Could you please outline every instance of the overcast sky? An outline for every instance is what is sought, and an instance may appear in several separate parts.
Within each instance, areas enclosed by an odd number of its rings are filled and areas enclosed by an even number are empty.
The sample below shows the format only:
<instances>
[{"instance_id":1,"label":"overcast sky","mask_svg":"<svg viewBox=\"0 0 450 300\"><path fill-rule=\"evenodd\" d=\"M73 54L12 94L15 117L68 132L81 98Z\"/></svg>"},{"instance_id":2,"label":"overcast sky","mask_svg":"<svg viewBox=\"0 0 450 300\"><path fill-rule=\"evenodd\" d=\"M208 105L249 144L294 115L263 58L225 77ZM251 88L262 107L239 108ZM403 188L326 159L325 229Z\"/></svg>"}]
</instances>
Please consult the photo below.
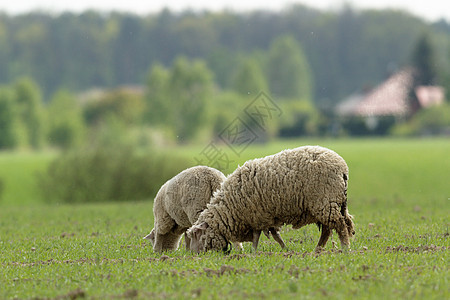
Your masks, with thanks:
<instances>
[{"instance_id":1,"label":"overcast sky","mask_svg":"<svg viewBox=\"0 0 450 300\"><path fill-rule=\"evenodd\" d=\"M0 10L12 14L22 13L37 9L53 12L70 11L79 12L88 9L93 9L105 11L117 10L120 11L127 11L142 14L159 11L166 6L175 12L189 8L196 10L201 10L205 9L217 11L225 8L237 11L246 11L256 9L272 9L279 10L291 3L302 3L314 7L325 9L334 9L339 7L344 3L351 3L354 7L365 8L397 8L410 11L412 13L425 19L433 21L444 18L450 21L450 0L352 0L348 1L340 0L274 0L270 1L252 0L167 0L163 1L157 0L0 0Z\"/></svg>"}]
</instances>

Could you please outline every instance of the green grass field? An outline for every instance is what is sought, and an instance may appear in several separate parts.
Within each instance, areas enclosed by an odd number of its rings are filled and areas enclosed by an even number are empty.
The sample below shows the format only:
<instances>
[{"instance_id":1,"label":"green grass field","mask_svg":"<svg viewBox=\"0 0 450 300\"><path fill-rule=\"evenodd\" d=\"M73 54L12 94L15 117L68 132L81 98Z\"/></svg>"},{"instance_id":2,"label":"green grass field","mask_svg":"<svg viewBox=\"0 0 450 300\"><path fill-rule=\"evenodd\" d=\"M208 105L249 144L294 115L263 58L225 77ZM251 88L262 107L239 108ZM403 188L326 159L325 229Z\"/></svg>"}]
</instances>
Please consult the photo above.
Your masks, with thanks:
<instances>
[{"instance_id":1,"label":"green grass field","mask_svg":"<svg viewBox=\"0 0 450 300\"><path fill-rule=\"evenodd\" d=\"M349 194L349 212L355 216L356 235L352 241L351 252L341 253L336 235L328 243L325 251L319 254L313 252L319 237L317 227L312 225L293 231L289 225L282 228L281 234L289 249L283 252L275 241L262 237L258 253L253 253L249 244L245 244L243 254L233 251L229 256L220 253L192 254L183 249L163 255L156 254L142 238L153 227L152 200L140 202L74 205L46 205L41 203L33 186L34 172L43 169L51 154L0 154L0 177L3 181L3 198L0 204L0 298L39 299L111 298L172 299L194 298L207 299L241 299L245 298L314 299L320 298L339 299L450 299L450 245L449 241L450 209L450 139L412 140L368 140L313 140L279 141L266 145L251 146L240 155L233 157L238 165L250 158L262 156L305 144L318 144L334 149L346 159L350 169ZM193 158L204 148L200 146L168 149Z\"/></svg>"},{"instance_id":2,"label":"green grass field","mask_svg":"<svg viewBox=\"0 0 450 300\"><path fill-rule=\"evenodd\" d=\"M0 152L0 206L10 204L15 205L20 204L30 204L40 202L39 193L36 182L36 178L40 172L44 170L47 165L56 154L52 152L39 153L25 152Z\"/></svg>"}]
</instances>

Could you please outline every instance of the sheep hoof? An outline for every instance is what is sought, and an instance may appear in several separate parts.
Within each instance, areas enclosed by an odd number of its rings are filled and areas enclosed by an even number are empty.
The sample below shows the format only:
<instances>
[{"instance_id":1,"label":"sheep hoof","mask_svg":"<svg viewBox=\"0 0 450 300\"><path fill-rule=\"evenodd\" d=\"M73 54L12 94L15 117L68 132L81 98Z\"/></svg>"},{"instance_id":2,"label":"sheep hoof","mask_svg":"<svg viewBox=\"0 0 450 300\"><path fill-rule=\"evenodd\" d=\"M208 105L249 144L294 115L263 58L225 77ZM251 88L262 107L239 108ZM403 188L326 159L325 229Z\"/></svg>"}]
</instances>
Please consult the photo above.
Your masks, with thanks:
<instances>
[{"instance_id":1,"label":"sheep hoof","mask_svg":"<svg viewBox=\"0 0 450 300\"><path fill-rule=\"evenodd\" d=\"M318 245L315 249L315 253L319 254L325 251L325 249L323 247L319 246Z\"/></svg>"}]
</instances>

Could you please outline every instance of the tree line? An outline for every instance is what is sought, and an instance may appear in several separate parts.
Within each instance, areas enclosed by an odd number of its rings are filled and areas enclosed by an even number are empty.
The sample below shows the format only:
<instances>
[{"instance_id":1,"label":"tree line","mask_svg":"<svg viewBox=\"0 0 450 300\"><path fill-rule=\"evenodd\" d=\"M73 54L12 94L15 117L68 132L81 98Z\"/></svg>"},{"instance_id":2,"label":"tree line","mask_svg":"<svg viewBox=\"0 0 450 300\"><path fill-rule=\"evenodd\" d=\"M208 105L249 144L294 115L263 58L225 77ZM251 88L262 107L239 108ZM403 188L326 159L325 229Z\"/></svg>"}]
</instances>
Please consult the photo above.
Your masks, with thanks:
<instances>
[{"instance_id":1,"label":"tree line","mask_svg":"<svg viewBox=\"0 0 450 300\"><path fill-rule=\"evenodd\" d=\"M201 59L190 59L184 56L177 57L171 66L156 64L150 67L142 86L122 86L93 93L82 94L78 96L66 89L60 89L47 101L43 101L42 91L37 83L31 78L22 78L0 89L0 106L2 110L0 117L0 148L10 148L51 146L61 148L70 148L87 140L118 139L121 130L129 133L130 129L149 128L162 134L169 140L175 140L179 143L191 141L201 136L214 136L218 134L239 115L260 91L273 91L277 96L276 100L286 113L283 122L271 124L270 136L276 135L279 129L291 127L300 121L315 118L318 114L312 102L312 80L307 62L298 42L290 36L282 36L274 41L267 53L261 53L269 66L267 73L263 72L258 60L250 57L238 66L231 88L224 90L218 89L212 72L205 61ZM301 130L305 134L315 134L314 129L307 126ZM285 65L286 73L280 73L278 66ZM113 137L108 136L112 129Z\"/></svg>"},{"instance_id":2,"label":"tree line","mask_svg":"<svg viewBox=\"0 0 450 300\"><path fill-rule=\"evenodd\" d=\"M167 9L155 14L144 16L122 13L103 14L95 11L88 11L80 14L66 13L55 15L37 12L15 16L0 14L0 82L7 83L23 75L33 77L42 88L44 95L49 96L62 87L76 92L96 86L109 87L125 84L140 84L145 79L149 66L158 63L169 67L179 55L205 60L215 77L215 82L225 90L232 85L236 69L249 55L258 59L259 51L267 51L276 38L283 35L291 35L300 43L310 67L315 84L313 88L314 99L325 104L335 102L362 86L374 84L385 78L386 74L408 63L413 47L422 32L430 32L437 51L438 66L448 67L450 26L446 21L430 24L419 18L404 12L391 10L355 10L347 5L338 11L322 11L299 5L295 5L280 12L258 11L247 13L225 12L192 12L174 13Z\"/></svg>"},{"instance_id":3,"label":"tree line","mask_svg":"<svg viewBox=\"0 0 450 300\"><path fill-rule=\"evenodd\" d=\"M401 11L377 10L357 11L347 6L338 11L322 11L296 5L280 12L255 11L250 13L218 12L193 13L188 11L175 14L166 9L157 14L144 16L121 13L102 14L90 10L80 14L66 13L55 15L38 12L16 16L0 15L0 88L0 148L38 148L44 146L69 148L87 141L108 140L131 136L145 142L149 133L141 128L149 128L179 142L188 142L200 137L217 136L261 90L272 96L284 113L283 118L268 124L267 137L327 134L332 117L332 109L337 102L354 91L377 84L389 74L406 65L413 65L423 70L428 84L439 84L450 87L450 76L447 72L450 60L450 25L444 21L431 24ZM79 97L79 93L94 87L107 89L97 96ZM130 85L140 87L131 90Z\"/></svg>"}]
</instances>

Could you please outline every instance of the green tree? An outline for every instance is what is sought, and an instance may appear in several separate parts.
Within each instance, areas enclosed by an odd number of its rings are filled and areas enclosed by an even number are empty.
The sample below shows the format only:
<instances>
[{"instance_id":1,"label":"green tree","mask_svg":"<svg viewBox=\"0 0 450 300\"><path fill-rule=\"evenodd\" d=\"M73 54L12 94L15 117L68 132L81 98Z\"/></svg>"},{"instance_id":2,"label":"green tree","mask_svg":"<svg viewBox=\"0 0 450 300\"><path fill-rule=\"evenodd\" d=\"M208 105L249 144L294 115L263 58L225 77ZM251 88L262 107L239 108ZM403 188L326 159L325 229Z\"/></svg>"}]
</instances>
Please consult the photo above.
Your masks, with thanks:
<instances>
[{"instance_id":1,"label":"green tree","mask_svg":"<svg viewBox=\"0 0 450 300\"><path fill-rule=\"evenodd\" d=\"M275 97L295 99L312 99L312 90L313 92L311 69L300 45L292 36L283 36L276 39L272 44L269 52L268 71L269 84L271 92Z\"/></svg>"},{"instance_id":2,"label":"green tree","mask_svg":"<svg viewBox=\"0 0 450 300\"><path fill-rule=\"evenodd\" d=\"M250 95L255 96L261 91L269 93L267 82L260 66L255 59L250 58L243 61L242 65L239 67L235 76L234 81L233 89L237 92L242 95Z\"/></svg>"},{"instance_id":3,"label":"green tree","mask_svg":"<svg viewBox=\"0 0 450 300\"><path fill-rule=\"evenodd\" d=\"M104 14L97 12L51 14L38 12L17 16L0 15L0 82L9 82L22 75L32 76L40 85L45 96L50 95L62 87L77 91L97 86L113 86L140 82L147 74L149 65L159 62L168 65L180 54L208 60L210 69L215 73L218 82L222 88L232 88L234 71L238 65L236 58L263 49L268 49L278 37L289 34L301 43L313 71L316 100L329 105L364 86L373 85L381 81L386 74L405 64L420 33L428 29L433 40L439 67L445 67L448 62L445 52L450 38L448 26L432 24L405 12L390 10L359 10L346 7L332 12L326 12L294 4L288 9L278 12L253 12L245 13L225 12L215 13L193 12L173 13L166 9L157 14L145 16L134 16L127 13Z\"/></svg>"},{"instance_id":4,"label":"green tree","mask_svg":"<svg viewBox=\"0 0 450 300\"><path fill-rule=\"evenodd\" d=\"M23 78L14 83L15 96L18 107L19 118L24 130L26 146L30 146L34 149L41 147L44 139L44 124L41 91L35 82L28 78Z\"/></svg>"},{"instance_id":5,"label":"green tree","mask_svg":"<svg viewBox=\"0 0 450 300\"><path fill-rule=\"evenodd\" d=\"M143 28L142 23L142 19L138 16L130 14L126 14L122 16L118 16L120 21L118 30L113 43L113 55L114 73L117 78L118 83L122 82L123 83L129 84L136 80L136 70L143 68L138 64L142 63L146 56L143 52L142 38L142 32Z\"/></svg>"},{"instance_id":6,"label":"green tree","mask_svg":"<svg viewBox=\"0 0 450 300\"><path fill-rule=\"evenodd\" d=\"M111 117L115 118L126 125L133 125L139 123L141 120L145 105L141 91L130 88L120 88L109 91L105 91L98 99L91 99L84 109L84 117L88 124L93 125L97 125L108 120Z\"/></svg>"},{"instance_id":7,"label":"green tree","mask_svg":"<svg viewBox=\"0 0 450 300\"><path fill-rule=\"evenodd\" d=\"M280 104L282 108L283 112L286 112L281 120L280 125L279 135L283 137L306 136L313 136L318 134L319 119L320 115L318 111L311 101L303 100L298 100L294 101L285 101Z\"/></svg>"},{"instance_id":8,"label":"green tree","mask_svg":"<svg viewBox=\"0 0 450 300\"><path fill-rule=\"evenodd\" d=\"M17 119L13 92L9 89L4 87L0 89L0 149L12 149L16 147L18 142L17 134L16 129L16 117Z\"/></svg>"},{"instance_id":9,"label":"green tree","mask_svg":"<svg viewBox=\"0 0 450 300\"><path fill-rule=\"evenodd\" d=\"M47 112L48 120L48 131L47 135L48 141L51 145L66 149L81 144L84 133L84 122L81 108L77 103L75 99L68 91L61 90L54 95L49 104Z\"/></svg>"},{"instance_id":10,"label":"green tree","mask_svg":"<svg viewBox=\"0 0 450 300\"><path fill-rule=\"evenodd\" d=\"M194 61L188 61L185 57L180 57L175 62L171 69L169 81L169 88L170 114L167 119L172 121L169 125L173 130L180 142L184 142L193 139L207 119L208 115L208 107L212 97L213 87L213 77L211 72L203 61L198 60Z\"/></svg>"},{"instance_id":11,"label":"green tree","mask_svg":"<svg viewBox=\"0 0 450 300\"><path fill-rule=\"evenodd\" d=\"M414 68L416 73L415 80L415 85L432 85L436 83L437 74L434 51L431 43L428 34L422 34L419 38L413 50L411 58L411 63Z\"/></svg>"},{"instance_id":12,"label":"green tree","mask_svg":"<svg viewBox=\"0 0 450 300\"><path fill-rule=\"evenodd\" d=\"M159 64L155 64L151 69L148 76L146 87L145 97L146 105L146 111L144 114L144 122L148 123L152 125L162 125L166 124L170 120L166 119L171 116L170 111L170 104L168 92L168 81L170 76L169 71Z\"/></svg>"},{"instance_id":13,"label":"green tree","mask_svg":"<svg viewBox=\"0 0 450 300\"><path fill-rule=\"evenodd\" d=\"M213 110L212 115L212 120L213 136L216 137L231 123L236 117L241 116L242 112L245 107L246 103L245 102L246 98L242 95L232 91L225 91L217 94L214 98Z\"/></svg>"}]
</instances>

